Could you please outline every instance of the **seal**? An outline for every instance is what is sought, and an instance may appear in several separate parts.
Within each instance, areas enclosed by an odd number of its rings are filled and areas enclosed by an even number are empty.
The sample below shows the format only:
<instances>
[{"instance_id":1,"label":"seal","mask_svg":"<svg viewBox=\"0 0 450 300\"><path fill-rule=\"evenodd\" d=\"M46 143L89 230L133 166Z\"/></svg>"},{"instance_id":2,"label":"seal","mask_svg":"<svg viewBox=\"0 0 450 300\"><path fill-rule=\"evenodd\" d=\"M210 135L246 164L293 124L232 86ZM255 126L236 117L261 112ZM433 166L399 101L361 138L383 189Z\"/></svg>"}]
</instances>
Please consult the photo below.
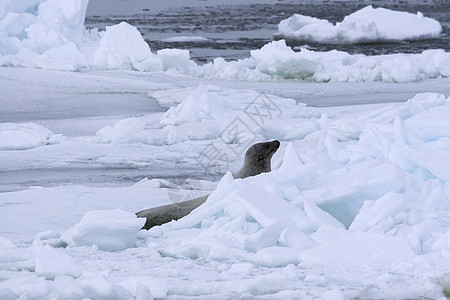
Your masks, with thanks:
<instances>
[{"instance_id":1,"label":"seal","mask_svg":"<svg viewBox=\"0 0 450 300\"><path fill-rule=\"evenodd\" d=\"M251 146L247 151L245 155L244 163L241 169L233 176L235 179L240 178L244 178L257 175L261 173L270 172L271 170L271 159L273 155L278 149L280 145L280 142L276 140L275 141L258 143Z\"/></svg>"},{"instance_id":2,"label":"seal","mask_svg":"<svg viewBox=\"0 0 450 300\"><path fill-rule=\"evenodd\" d=\"M170 204L140 211L136 213L138 218L147 218L146 222L142 229L146 229L147 230L155 226L158 226L169 222L173 220L177 220L187 215L206 201L209 195L206 195L201 197L177 203ZM263 142L252 145L246 152L243 166L241 168L233 177L236 179L242 179L251 176L253 176L271 171L271 158L278 149L280 145L279 141L276 140L268 142Z\"/></svg>"}]
</instances>

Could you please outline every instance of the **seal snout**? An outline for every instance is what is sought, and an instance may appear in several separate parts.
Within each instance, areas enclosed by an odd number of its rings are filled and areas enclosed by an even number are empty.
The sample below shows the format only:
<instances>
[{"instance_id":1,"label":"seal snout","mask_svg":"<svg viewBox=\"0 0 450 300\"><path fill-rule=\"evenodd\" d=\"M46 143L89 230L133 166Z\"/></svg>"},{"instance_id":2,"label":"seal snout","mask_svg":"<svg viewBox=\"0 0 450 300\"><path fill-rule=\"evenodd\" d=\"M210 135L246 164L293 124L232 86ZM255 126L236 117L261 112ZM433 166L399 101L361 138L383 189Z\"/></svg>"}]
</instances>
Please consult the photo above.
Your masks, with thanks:
<instances>
[{"instance_id":1,"label":"seal snout","mask_svg":"<svg viewBox=\"0 0 450 300\"><path fill-rule=\"evenodd\" d=\"M275 140L270 143L273 143L277 150L280 146L280 142L277 140Z\"/></svg>"},{"instance_id":2,"label":"seal snout","mask_svg":"<svg viewBox=\"0 0 450 300\"><path fill-rule=\"evenodd\" d=\"M273 148L272 151L272 153L275 153L278 149L280 146L280 142L277 140L273 140L275 141L271 141L270 143Z\"/></svg>"}]
</instances>

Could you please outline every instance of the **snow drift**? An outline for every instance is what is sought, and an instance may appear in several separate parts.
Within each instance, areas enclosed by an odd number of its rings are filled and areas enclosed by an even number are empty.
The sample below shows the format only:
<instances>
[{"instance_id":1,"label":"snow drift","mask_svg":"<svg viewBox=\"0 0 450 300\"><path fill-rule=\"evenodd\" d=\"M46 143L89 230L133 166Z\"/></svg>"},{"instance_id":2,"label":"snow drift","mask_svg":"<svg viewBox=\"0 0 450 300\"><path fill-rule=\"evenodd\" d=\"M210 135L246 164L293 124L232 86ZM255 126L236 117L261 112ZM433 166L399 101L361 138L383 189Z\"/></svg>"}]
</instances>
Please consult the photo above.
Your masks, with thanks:
<instances>
[{"instance_id":1,"label":"snow drift","mask_svg":"<svg viewBox=\"0 0 450 300\"><path fill-rule=\"evenodd\" d=\"M422 13L413 14L405 12L391 10L383 8L374 8L370 5L345 17L342 22L339 22L334 25L326 20L319 19L312 17L296 14L287 19L281 21L278 26L278 32L274 34L275 36L309 42L333 44L350 44L363 43L386 42L438 38L442 30L440 23L432 18L424 17Z\"/></svg>"}]
</instances>

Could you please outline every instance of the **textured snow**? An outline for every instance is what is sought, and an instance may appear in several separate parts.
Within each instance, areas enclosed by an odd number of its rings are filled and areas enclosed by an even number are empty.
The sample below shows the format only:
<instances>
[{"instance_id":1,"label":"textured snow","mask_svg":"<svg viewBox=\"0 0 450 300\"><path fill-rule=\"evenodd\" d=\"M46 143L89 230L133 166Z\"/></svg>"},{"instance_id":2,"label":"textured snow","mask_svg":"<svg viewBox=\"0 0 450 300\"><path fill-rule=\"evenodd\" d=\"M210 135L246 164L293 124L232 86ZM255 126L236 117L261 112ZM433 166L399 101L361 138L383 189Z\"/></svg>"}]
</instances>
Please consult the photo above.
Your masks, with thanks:
<instances>
[{"instance_id":1,"label":"textured snow","mask_svg":"<svg viewBox=\"0 0 450 300\"><path fill-rule=\"evenodd\" d=\"M439 22L431 18L424 17L422 13L413 14L405 12L391 10L383 8L374 8L370 5L345 17L342 22L339 22L334 25L326 20L319 19L312 17L296 14L287 19L281 21L278 26L278 31L275 35L280 37L318 43L339 44L371 43L378 42L387 42L439 38L442 28Z\"/></svg>"}]
</instances>

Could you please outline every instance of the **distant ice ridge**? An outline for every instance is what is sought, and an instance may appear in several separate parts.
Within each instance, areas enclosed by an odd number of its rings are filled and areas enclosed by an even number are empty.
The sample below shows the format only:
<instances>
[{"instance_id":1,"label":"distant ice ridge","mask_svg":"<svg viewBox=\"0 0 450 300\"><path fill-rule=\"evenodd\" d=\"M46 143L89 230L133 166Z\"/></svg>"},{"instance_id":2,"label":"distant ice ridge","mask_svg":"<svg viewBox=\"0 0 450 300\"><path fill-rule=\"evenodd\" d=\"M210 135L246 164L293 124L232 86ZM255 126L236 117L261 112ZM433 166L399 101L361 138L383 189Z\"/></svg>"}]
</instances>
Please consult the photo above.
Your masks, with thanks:
<instances>
[{"instance_id":1,"label":"distant ice ridge","mask_svg":"<svg viewBox=\"0 0 450 300\"><path fill-rule=\"evenodd\" d=\"M113 26L108 26L103 33L96 30L86 30L83 24L88 0L71 0L62 2L53 0L31 0L23 2L8 1L0 3L0 66L18 66L49 69L66 70L112 69L161 72L166 71L207 78L233 80L268 80L295 79L319 82L336 81L353 81L411 82L432 78L450 76L450 54L442 50L429 50L419 54L400 54L375 56L353 55L341 51L316 52L305 49L295 52L285 44L284 40L272 42L257 50L252 50L250 58L229 62L217 57L213 62L200 66L190 59L189 50L165 49L153 53L136 28L124 22ZM361 11L379 11L371 8L367 8ZM394 29L399 27L389 26Z\"/></svg>"},{"instance_id":2,"label":"distant ice ridge","mask_svg":"<svg viewBox=\"0 0 450 300\"><path fill-rule=\"evenodd\" d=\"M391 10L383 8L374 8L370 5L345 17L342 22L339 22L334 25L326 20L319 19L312 17L296 14L287 19L281 21L278 26L278 31L275 36L291 39L301 40L306 42L310 42L332 44L350 44L361 43L384 42L438 38L442 30L440 23L435 19L424 17L422 13L413 14L405 12Z\"/></svg>"}]
</instances>

